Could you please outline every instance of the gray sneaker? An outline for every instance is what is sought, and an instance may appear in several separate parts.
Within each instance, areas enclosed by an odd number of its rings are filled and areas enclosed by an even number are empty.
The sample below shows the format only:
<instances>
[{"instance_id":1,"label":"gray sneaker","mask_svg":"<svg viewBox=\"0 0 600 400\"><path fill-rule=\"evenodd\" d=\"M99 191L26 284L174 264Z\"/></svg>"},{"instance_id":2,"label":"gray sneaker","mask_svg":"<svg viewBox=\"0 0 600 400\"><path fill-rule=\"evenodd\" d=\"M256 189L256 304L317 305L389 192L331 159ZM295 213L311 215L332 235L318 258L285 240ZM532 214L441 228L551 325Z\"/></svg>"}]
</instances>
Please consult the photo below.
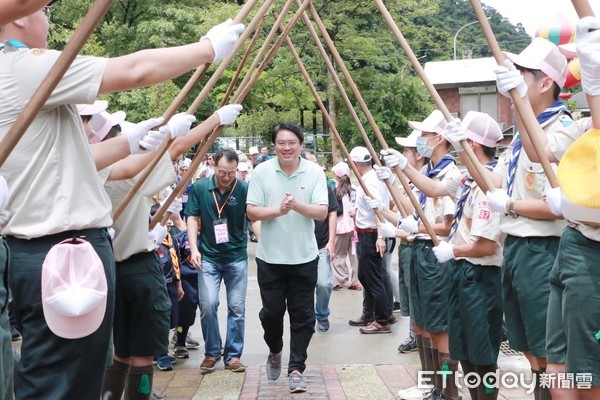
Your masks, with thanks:
<instances>
[{"instance_id":1,"label":"gray sneaker","mask_svg":"<svg viewBox=\"0 0 600 400\"><path fill-rule=\"evenodd\" d=\"M281 352L276 354L270 353L269 354L266 365L266 370L267 376L269 380L276 380L279 378L281 371Z\"/></svg>"},{"instance_id":2,"label":"gray sneaker","mask_svg":"<svg viewBox=\"0 0 600 400\"><path fill-rule=\"evenodd\" d=\"M330 324L328 319L323 319L325 320L317 320L317 329L319 332L323 332L323 333L328 331L330 327Z\"/></svg>"},{"instance_id":3,"label":"gray sneaker","mask_svg":"<svg viewBox=\"0 0 600 400\"><path fill-rule=\"evenodd\" d=\"M291 393L302 392L306 392L307 390L308 385L307 384L304 380L302 375L299 371L295 370L289 374L289 389Z\"/></svg>"},{"instance_id":4,"label":"gray sneaker","mask_svg":"<svg viewBox=\"0 0 600 400\"><path fill-rule=\"evenodd\" d=\"M176 346L174 349L173 354L176 358L180 359L189 358L189 353L186 347L184 346Z\"/></svg>"},{"instance_id":5,"label":"gray sneaker","mask_svg":"<svg viewBox=\"0 0 600 400\"><path fill-rule=\"evenodd\" d=\"M416 341L416 337L412 336L409 336L405 341L398 346L398 351L401 353L408 353L413 352L418 350Z\"/></svg>"}]
</instances>

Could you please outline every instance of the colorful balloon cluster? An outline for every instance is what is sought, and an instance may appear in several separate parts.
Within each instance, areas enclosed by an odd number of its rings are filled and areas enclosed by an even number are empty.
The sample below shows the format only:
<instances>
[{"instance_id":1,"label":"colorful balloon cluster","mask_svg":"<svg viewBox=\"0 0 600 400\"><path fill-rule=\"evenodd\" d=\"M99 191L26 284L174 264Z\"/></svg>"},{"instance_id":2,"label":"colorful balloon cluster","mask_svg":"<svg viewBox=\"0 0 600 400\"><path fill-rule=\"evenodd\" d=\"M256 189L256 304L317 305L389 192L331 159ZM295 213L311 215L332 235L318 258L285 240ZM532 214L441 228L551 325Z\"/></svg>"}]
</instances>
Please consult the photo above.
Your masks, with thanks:
<instances>
[{"instance_id":1,"label":"colorful balloon cluster","mask_svg":"<svg viewBox=\"0 0 600 400\"><path fill-rule=\"evenodd\" d=\"M560 16L559 19L548 25L542 26L537 29L535 36L544 38L559 46L574 42L575 32L575 24L566 19L564 16ZM567 72L567 77L564 89L568 89L580 83L581 80L579 59L566 56L569 60ZM570 96L570 92L565 92L561 93L561 97Z\"/></svg>"}]
</instances>

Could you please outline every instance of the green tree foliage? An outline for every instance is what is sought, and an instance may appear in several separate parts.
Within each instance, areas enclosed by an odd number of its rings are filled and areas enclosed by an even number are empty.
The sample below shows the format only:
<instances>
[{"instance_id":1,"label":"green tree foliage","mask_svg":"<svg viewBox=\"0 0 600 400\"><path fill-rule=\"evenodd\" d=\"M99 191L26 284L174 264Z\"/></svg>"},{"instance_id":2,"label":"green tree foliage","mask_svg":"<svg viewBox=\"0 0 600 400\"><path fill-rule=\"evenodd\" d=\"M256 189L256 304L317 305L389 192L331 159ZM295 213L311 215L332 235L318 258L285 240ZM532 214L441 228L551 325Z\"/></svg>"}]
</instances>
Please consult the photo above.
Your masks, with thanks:
<instances>
[{"instance_id":1,"label":"green tree foliage","mask_svg":"<svg viewBox=\"0 0 600 400\"><path fill-rule=\"evenodd\" d=\"M371 0L314 0L314 4L387 141L392 145L394 136L404 136L410 132L406 121L424 118L433 108L433 102ZM120 0L115 2L83 50L84 54L106 57L116 57L143 49L182 45L195 41L214 25L236 15L244 1L238 0L221 1L215 0ZM286 120L299 123L301 110L305 110L305 129L311 132L313 123L310 116L315 108L315 102L289 51L284 44L243 103L245 110L235 126L227 129L224 135L259 136L267 143L270 129L277 121ZM476 19L467 0L393 0L385 3L421 63L453 58L453 35L462 26ZM330 90L332 82L321 57L301 19L290 35L323 100L332 105L333 114L338 120L338 128L348 148L362 143L358 130L336 90ZM110 103L110 110L122 109L128 113L130 120L135 121L162 114L192 74L189 73L172 81L152 87L104 96ZM62 49L91 5L92 0L62 0L53 6L50 48ZM530 40L521 25L515 27L493 9L486 7L486 13L503 49L519 52ZM473 57L490 56L489 49L477 24L460 32L457 49L460 56L463 50L473 50ZM196 113L199 120L205 118L216 109L241 58L242 50L218 84ZM269 14L258 45L262 43L273 23L273 16ZM202 81L185 102L180 111L187 109L201 89ZM357 110L372 141L376 143L366 120L356 104ZM285 1L277 0L271 11L279 11ZM323 130L321 115L317 112L318 131ZM351 91L346 89L355 104Z\"/></svg>"}]
</instances>

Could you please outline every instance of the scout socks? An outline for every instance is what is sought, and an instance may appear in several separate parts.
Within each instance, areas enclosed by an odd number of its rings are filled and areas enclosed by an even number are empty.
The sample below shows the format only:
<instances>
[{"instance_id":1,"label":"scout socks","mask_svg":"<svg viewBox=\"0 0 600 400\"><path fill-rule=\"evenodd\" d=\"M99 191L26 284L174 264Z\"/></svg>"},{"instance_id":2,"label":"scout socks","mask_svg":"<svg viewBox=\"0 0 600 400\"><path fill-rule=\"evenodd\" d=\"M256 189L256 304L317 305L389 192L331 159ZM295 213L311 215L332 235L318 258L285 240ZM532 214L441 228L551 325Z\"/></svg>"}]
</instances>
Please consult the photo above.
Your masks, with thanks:
<instances>
[{"instance_id":1,"label":"scout socks","mask_svg":"<svg viewBox=\"0 0 600 400\"><path fill-rule=\"evenodd\" d=\"M186 340L189 329L189 327L186 327L178 326L176 330L176 346L184 346L184 348L186 344Z\"/></svg>"},{"instance_id":2,"label":"scout socks","mask_svg":"<svg viewBox=\"0 0 600 400\"><path fill-rule=\"evenodd\" d=\"M440 371L449 372L449 374L443 375L445 376L440 375L440 379L443 385L445 379L445 389L442 385L443 391L443 399L460 400L456 377L458 369L458 362L451 359L449 354L444 352L439 352Z\"/></svg>"},{"instance_id":3,"label":"scout socks","mask_svg":"<svg viewBox=\"0 0 600 400\"><path fill-rule=\"evenodd\" d=\"M482 381L481 385L477 388L479 395L479 400L496 400L498 397L499 388L495 386L497 386L499 382L495 382L495 378L488 376L487 381L485 379L486 374L491 373L495 373L497 370L497 364L491 364L493 365L479 366L475 366L476 370Z\"/></svg>"},{"instance_id":4,"label":"scout socks","mask_svg":"<svg viewBox=\"0 0 600 400\"><path fill-rule=\"evenodd\" d=\"M476 373L476 368L473 364L466 360L465 360L460 361L460 362L463 372L463 378L467 377L467 375L471 374ZM483 400L483 399L479 397L479 388L477 387L472 387L468 385L469 392L472 400Z\"/></svg>"},{"instance_id":5,"label":"scout socks","mask_svg":"<svg viewBox=\"0 0 600 400\"><path fill-rule=\"evenodd\" d=\"M431 344L431 339L426 337L422 337L423 344L424 360L424 371L430 371L430 372L434 371L433 360Z\"/></svg>"},{"instance_id":6,"label":"scout socks","mask_svg":"<svg viewBox=\"0 0 600 400\"><path fill-rule=\"evenodd\" d=\"M435 393L441 395L443 391L443 379L442 375L441 375L436 372L440 371L440 361L438 349L431 348L431 350L433 367L434 375Z\"/></svg>"},{"instance_id":7,"label":"scout socks","mask_svg":"<svg viewBox=\"0 0 600 400\"><path fill-rule=\"evenodd\" d=\"M416 335L416 342L419 355L419 357L421 365L421 371L425 371L426 370L425 363L425 354L424 350L423 337L420 335Z\"/></svg>"},{"instance_id":8,"label":"scout socks","mask_svg":"<svg viewBox=\"0 0 600 400\"><path fill-rule=\"evenodd\" d=\"M126 397L131 400L149 400L151 393L154 369L152 365L149 366L131 367Z\"/></svg>"},{"instance_id":9,"label":"scout socks","mask_svg":"<svg viewBox=\"0 0 600 400\"><path fill-rule=\"evenodd\" d=\"M113 360L113 364L106 369L102 391L102 398L121 399L124 389L127 376L129 372L130 366L127 364L122 363L116 360ZM106 396L110 393L110 397Z\"/></svg>"}]
</instances>

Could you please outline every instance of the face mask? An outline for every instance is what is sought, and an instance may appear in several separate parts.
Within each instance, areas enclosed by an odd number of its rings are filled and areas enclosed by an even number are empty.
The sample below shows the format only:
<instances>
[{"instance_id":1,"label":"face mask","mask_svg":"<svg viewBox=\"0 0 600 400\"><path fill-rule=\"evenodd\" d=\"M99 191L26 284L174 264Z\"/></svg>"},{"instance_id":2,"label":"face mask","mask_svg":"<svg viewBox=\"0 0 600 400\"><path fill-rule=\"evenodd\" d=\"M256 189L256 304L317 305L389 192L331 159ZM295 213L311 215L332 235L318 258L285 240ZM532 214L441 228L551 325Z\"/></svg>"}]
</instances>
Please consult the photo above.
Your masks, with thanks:
<instances>
[{"instance_id":1,"label":"face mask","mask_svg":"<svg viewBox=\"0 0 600 400\"><path fill-rule=\"evenodd\" d=\"M416 149L419 154L426 158L431 158L434 148L432 147L428 147L427 144L428 138L426 137L421 136L417 138L416 145Z\"/></svg>"}]
</instances>

